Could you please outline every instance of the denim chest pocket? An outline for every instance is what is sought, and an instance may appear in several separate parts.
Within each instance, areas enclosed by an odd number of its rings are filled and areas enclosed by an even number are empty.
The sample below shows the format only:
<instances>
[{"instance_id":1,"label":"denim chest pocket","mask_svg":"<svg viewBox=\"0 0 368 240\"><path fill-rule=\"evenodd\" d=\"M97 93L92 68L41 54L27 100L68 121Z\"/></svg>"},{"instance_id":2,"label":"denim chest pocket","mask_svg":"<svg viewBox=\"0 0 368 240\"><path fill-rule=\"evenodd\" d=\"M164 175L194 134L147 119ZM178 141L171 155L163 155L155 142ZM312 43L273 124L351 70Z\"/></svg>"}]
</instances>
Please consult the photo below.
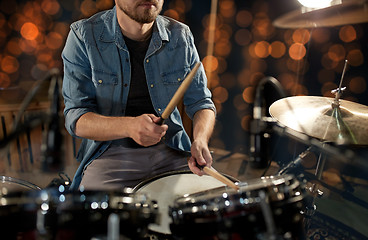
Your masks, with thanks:
<instances>
[{"instance_id":1,"label":"denim chest pocket","mask_svg":"<svg viewBox=\"0 0 368 240\"><path fill-rule=\"evenodd\" d=\"M190 70L189 66L178 70L167 72L165 72L161 74L163 82L166 85L180 85L190 71Z\"/></svg>"},{"instance_id":2,"label":"denim chest pocket","mask_svg":"<svg viewBox=\"0 0 368 240\"><path fill-rule=\"evenodd\" d=\"M97 104L101 113L109 113L111 109L112 105L113 98L114 92L115 91L118 84L118 79L117 75L110 73L105 72L96 70L92 70L92 80L95 87Z\"/></svg>"}]
</instances>

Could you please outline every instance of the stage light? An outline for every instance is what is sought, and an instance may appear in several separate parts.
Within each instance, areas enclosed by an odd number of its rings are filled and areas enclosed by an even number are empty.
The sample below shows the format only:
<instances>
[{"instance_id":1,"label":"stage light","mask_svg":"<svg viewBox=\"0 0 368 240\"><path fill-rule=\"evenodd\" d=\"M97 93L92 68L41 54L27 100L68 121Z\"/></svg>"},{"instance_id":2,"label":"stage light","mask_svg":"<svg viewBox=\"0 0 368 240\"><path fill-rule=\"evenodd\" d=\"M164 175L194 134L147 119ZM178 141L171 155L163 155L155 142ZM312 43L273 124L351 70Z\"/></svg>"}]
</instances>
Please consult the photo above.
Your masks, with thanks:
<instances>
[{"instance_id":1,"label":"stage light","mask_svg":"<svg viewBox=\"0 0 368 240\"><path fill-rule=\"evenodd\" d=\"M316 9L320 8L324 8L332 5L333 0L298 0L298 2L302 4L304 7Z\"/></svg>"}]
</instances>

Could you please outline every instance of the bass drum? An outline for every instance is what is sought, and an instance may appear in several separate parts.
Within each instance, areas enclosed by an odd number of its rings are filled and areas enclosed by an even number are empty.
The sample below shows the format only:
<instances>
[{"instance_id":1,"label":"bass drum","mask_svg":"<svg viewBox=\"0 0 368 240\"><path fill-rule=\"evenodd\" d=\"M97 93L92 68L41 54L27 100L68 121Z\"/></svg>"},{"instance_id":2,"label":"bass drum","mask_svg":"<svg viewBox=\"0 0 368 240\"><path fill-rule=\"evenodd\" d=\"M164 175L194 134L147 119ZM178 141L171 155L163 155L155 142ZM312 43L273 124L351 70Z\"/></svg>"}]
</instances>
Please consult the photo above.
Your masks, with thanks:
<instances>
[{"instance_id":1,"label":"bass drum","mask_svg":"<svg viewBox=\"0 0 368 240\"><path fill-rule=\"evenodd\" d=\"M304 207L304 194L300 183L292 175L284 175L286 176L265 177L240 183L238 191L229 188L221 187L187 195L176 199L169 211L173 221L170 226L172 233L179 239L272 239L304 239L303 220L301 213Z\"/></svg>"},{"instance_id":2,"label":"bass drum","mask_svg":"<svg viewBox=\"0 0 368 240\"><path fill-rule=\"evenodd\" d=\"M153 199L157 201L159 211L160 219L158 224L152 224L148 226L152 238L165 239L172 239L172 233L170 229L170 225L172 221L169 214L169 207L173 205L175 199L186 195L203 191L219 187L223 187L225 189L229 189L222 182L208 175L199 176L189 171L173 171L164 173L142 182L132 189L134 193L145 193ZM225 176L234 182L238 182L236 179L229 176Z\"/></svg>"}]
</instances>

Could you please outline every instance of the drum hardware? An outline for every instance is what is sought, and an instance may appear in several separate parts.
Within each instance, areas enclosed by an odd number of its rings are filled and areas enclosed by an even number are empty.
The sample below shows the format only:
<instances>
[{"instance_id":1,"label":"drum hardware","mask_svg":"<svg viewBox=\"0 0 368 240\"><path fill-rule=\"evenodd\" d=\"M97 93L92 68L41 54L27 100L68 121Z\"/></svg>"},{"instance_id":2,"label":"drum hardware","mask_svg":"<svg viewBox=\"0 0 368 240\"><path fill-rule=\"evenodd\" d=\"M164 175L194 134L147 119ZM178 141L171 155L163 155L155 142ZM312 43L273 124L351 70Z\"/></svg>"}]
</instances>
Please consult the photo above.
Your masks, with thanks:
<instances>
[{"instance_id":1,"label":"drum hardware","mask_svg":"<svg viewBox=\"0 0 368 240\"><path fill-rule=\"evenodd\" d=\"M274 20L273 25L280 28L292 28L290 29L303 28L330 27L343 25L363 23L368 21L368 2L365 0L343 0L341 4L337 4L332 6L320 9L316 9L306 10L305 8L301 8L290 12Z\"/></svg>"},{"instance_id":2,"label":"drum hardware","mask_svg":"<svg viewBox=\"0 0 368 240\"><path fill-rule=\"evenodd\" d=\"M264 94L265 85L268 84L273 87L281 98L285 97L285 94L281 85L275 78L271 77L265 77L260 80L256 87L255 97L254 101L253 112L253 118L250 123L250 142L249 157L249 161L252 167L259 168L264 168L268 165L269 159L268 149L270 135L267 128L267 124L262 121L266 113L265 105ZM240 174L244 174L244 172L240 172Z\"/></svg>"}]
</instances>

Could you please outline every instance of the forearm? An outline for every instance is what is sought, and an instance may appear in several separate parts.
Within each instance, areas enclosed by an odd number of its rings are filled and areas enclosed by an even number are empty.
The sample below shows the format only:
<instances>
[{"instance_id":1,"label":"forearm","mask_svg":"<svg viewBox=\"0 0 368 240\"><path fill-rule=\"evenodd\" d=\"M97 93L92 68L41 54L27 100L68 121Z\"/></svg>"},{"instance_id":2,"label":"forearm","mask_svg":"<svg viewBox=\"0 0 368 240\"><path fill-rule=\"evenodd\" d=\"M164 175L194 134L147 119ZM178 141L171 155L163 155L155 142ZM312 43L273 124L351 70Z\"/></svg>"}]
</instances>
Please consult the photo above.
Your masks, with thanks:
<instances>
[{"instance_id":1,"label":"forearm","mask_svg":"<svg viewBox=\"0 0 368 240\"><path fill-rule=\"evenodd\" d=\"M81 116L76 123L76 127L75 132L77 136L94 140L99 141L106 141L129 137L128 129L134 124L134 117L117 117L105 116L90 112Z\"/></svg>"},{"instance_id":2,"label":"forearm","mask_svg":"<svg viewBox=\"0 0 368 240\"><path fill-rule=\"evenodd\" d=\"M196 141L196 140L201 141L208 143L211 136L212 135L215 123L215 112L209 109L204 109L199 111L194 115L193 124L193 140Z\"/></svg>"}]
</instances>

